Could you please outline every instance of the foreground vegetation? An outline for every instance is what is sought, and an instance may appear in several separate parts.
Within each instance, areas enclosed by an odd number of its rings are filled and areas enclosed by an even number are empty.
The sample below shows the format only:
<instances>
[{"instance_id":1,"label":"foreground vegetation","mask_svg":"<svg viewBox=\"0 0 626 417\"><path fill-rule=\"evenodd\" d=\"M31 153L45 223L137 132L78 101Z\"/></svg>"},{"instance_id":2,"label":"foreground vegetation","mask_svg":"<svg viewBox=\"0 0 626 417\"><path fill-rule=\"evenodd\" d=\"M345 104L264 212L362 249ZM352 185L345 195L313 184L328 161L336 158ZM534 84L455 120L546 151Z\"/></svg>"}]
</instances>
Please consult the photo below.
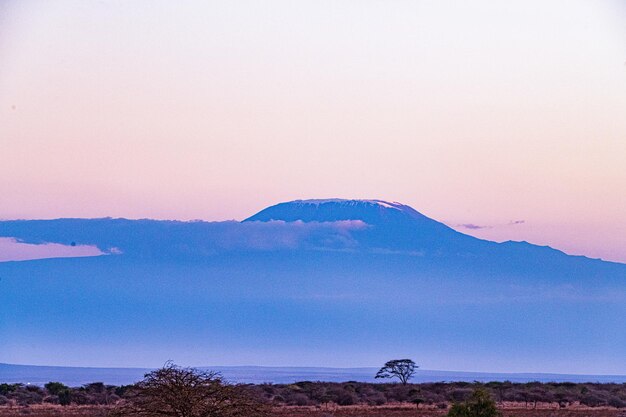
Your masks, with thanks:
<instances>
[{"instance_id":1,"label":"foreground vegetation","mask_svg":"<svg viewBox=\"0 0 626 417\"><path fill-rule=\"evenodd\" d=\"M293 406L282 406L270 408L269 416L276 417L446 417L448 411L435 408L416 407L410 404L388 404L381 406L368 406L364 405L344 406L307 406L303 407ZM63 407L59 405L36 405L27 407L16 407L0 406L0 417L114 417L115 411L113 406L97 405L80 406L72 405ZM549 408L525 408L517 406L504 405L498 407L503 417L626 417L623 409L599 407L592 408L584 407L570 407L561 409Z\"/></svg>"},{"instance_id":2,"label":"foreground vegetation","mask_svg":"<svg viewBox=\"0 0 626 417\"><path fill-rule=\"evenodd\" d=\"M526 383L497 382L485 383L433 383L409 384L408 381L414 371L414 363L409 360L395 360L385 364L376 377L398 377L401 383L376 384L355 382L335 383L305 381L292 384L230 384L218 373L191 368L183 368L169 362L162 368L148 373L143 380L132 385L116 386L94 383L72 388L58 382L49 382L42 387L22 384L0 384L0 417L30 416L89 417L266 417L272 415L286 417L337 417L346 416L383 417L425 416L470 417L506 417L502 411L509 411L508 417L542 416L548 411L547 417L578 417L577 411L586 410L585 416L604 417L626 417L626 384Z\"/></svg>"},{"instance_id":3,"label":"foreground vegetation","mask_svg":"<svg viewBox=\"0 0 626 417\"><path fill-rule=\"evenodd\" d=\"M268 406L318 406L322 407L343 406L378 406L404 404L423 409L446 409L452 404L467 400L474 390L479 388L487 391L500 407L512 404L517 408L537 409L549 407L553 409L579 406L594 407L609 407L626 410L626 384L604 383L542 383L538 382L522 383L501 382L479 383L456 382L452 383L427 383L413 384L349 382L337 383L304 381L292 384L277 384L235 385L249 396ZM48 383L44 387L19 384L0 384L0 406L30 406L50 404L69 405L112 405L129 398L135 386L113 386L100 383L93 383L71 388L59 383Z\"/></svg>"}]
</instances>

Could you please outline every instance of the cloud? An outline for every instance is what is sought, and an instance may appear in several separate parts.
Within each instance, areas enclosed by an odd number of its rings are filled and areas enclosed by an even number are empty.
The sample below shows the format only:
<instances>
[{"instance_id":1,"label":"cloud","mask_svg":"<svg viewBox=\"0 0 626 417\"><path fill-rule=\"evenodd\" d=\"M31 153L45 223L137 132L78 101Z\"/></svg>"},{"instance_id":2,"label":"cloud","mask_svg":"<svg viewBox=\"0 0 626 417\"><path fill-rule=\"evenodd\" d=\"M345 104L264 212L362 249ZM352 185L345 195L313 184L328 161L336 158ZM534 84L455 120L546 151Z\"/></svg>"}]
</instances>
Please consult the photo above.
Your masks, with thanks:
<instances>
[{"instance_id":1,"label":"cloud","mask_svg":"<svg viewBox=\"0 0 626 417\"><path fill-rule=\"evenodd\" d=\"M472 230L489 229L493 227L491 226L486 226L478 225L470 223L466 223L464 224L458 224L457 227L460 227Z\"/></svg>"},{"instance_id":2,"label":"cloud","mask_svg":"<svg viewBox=\"0 0 626 417\"><path fill-rule=\"evenodd\" d=\"M84 257L99 256L105 254L95 246L89 245L77 245L73 242L70 246L57 243L44 243L40 244L24 243L17 239L9 237L0 237L0 262L29 260L53 258Z\"/></svg>"},{"instance_id":3,"label":"cloud","mask_svg":"<svg viewBox=\"0 0 626 417\"><path fill-rule=\"evenodd\" d=\"M359 220L348 220L332 222L305 222L299 221L291 222L279 221L231 223L222 227L220 231L214 235L213 243L218 247L225 249L293 249L304 246L309 247L320 246L330 248L343 248L356 246L357 242L352 236L351 232L365 229L370 226Z\"/></svg>"},{"instance_id":4,"label":"cloud","mask_svg":"<svg viewBox=\"0 0 626 417\"><path fill-rule=\"evenodd\" d=\"M454 227L462 228L470 230L478 230L498 228L519 225L524 224L526 220L512 220L505 224L489 225L479 225L471 223L463 223L454 225Z\"/></svg>"},{"instance_id":5,"label":"cloud","mask_svg":"<svg viewBox=\"0 0 626 417\"><path fill-rule=\"evenodd\" d=\"M360 220L350 220L330 222L275 221L263 222L239 222L235 221L217 222L196 222L108 219L83 220L79 219L59 219L61 220L3 222L0 234L4 235L6 247L0 246L0 260L37 259L48 257L61 257L107 255L123 254L127 256L152 257L177 257L181 255L199 256L212 255L231 250L260 250L307 249L352 250L359 247L358 233L372 227ZM68 242L79 242L82 244L73 246Z\"/></svg>"}]
</instances>

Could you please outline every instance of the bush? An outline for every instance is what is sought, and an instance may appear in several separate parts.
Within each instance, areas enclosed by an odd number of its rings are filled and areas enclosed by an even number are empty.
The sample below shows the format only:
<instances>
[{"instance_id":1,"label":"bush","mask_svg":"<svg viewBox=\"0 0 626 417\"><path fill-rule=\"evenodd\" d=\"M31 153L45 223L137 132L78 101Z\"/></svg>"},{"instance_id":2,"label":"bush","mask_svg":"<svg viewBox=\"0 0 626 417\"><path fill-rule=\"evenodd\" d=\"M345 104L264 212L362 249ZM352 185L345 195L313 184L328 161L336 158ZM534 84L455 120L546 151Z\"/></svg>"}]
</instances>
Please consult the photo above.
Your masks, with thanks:
<instances>
[{"instance_id":1,"label":"bush","mask_svg":"<svg viewBox=\"0 0 626 417\"><path fill-rule=\"evenodd\" d=\"M495 401L492 400L488 392L482 389L477 389L472 394L468 400L462 403L455 403L449 411L448 413L448 417L499 417L500 415L496 407Z\"/></svg>"},{"instance_id":2,"label":"bush","mask_svg":"<svg viewBox=\"0 0 626 417\"><path fill-rule=\"evenodd\" d=\"M65 406L69 405L71 403L72 399L72 395L70 389L65 388L67 389L64 389L58 393L58 400L60 405Z\"/></svg>"},{"instance_id":3,"label":"bush","mask_svg":"<svg viewBox=\"0 0 626 417\"><path fill-rule=\"evenodd\" d=\"M619 408L625 408L626 406L626 401L623 400L618 397L611 397L608 401L608 405L612 407Z\"/></svg>"},{"instance_id":4,"label":"bush","mask_svg":"<svg viewBox=\"0 0 626 417\"><path fill-rule=\"evenodd\" d=\"M21 390L13 393L11 397L16 400L17 404L21 406L39 404L43 401L43 396L37 392L25 390Z\"/></svg>"},{"instance_id":5,"label":"bush","mask_svg":"<svg viewBox=\"0 0 626 417\"><path fill-rule=\"evenodd\" d=\"M182 368L168 362L163 368L146 374L143 380L135 385L129 392L126 398L115 410L115 414L126 416L179 417L226 417L241 416L252 417L266 414L266 410L261 403L254 399L244 387L225 383L218 373L204 371L192 368Z\"/></svg>"},{"instance_id":6,"label":"bush","mask_svg":"<svg viewBox=\"0 0 626 417\"><path fill-rule=\"evenodd\" d=\"M50 395L59 395L60 391L66 390L70 387L68 387L62 383L58 382L49 382L44 385L44 387Z\"/></svg>"},{"instance_id":7,"label":"bush","mask_svg":"<svg viewBox=\"0 0 626 417\"><path fill-rule=\"evenodd\" d=\"M376 392L366 397L366 402L367 400L368 405L376 405L381 406L379 405L384 405L387 401L384 395L378 392Z\"/></svg>"},{"instance_id":8,"label":"bush","mask_svg":"<svg viewBox=\"0 0 626 417\"><path fill-rule=\"evenodd\" d=\"M290 398L289 403L291 405L301 406L305 406L309 405L309 400L308 396L302 393L297 393Z\"/></svg>"},{"instance_id":9,"label":"bush","mask_svg":"<svg viewBox=\"0 0 626 417\"><path fill-rule=\"evenodd\" d=\"M6 395L17 390L18 388L22 387L22 384L11 384L3 383L1 384L0 385L0 395Z\"/></svg>"},{"instance_id":10,"label":"bush","mask_svg":"<svg viewBox=\"0 0 626 417\"><path fill-rule=\"evenodd\" d=\"M596 407L604 404L605 402L603 398L598 395L590 393L587 390L587 392L580 401L582 403L581 404L592 407Z\"/></svg>"},{"instance_id":11,"label":"bush","mask_svg":"<svg viewBox=\"0 0 626 417\"><path fill-rule=\"evenodd\" d=\"M337 404L343 406L356 404L358 401L358 399L354 393L348 392L344 392L344 393L338 397Z\"/></svg>"},{"instance_id":12,"label":"bush","mask_svg":"<svg viewBox=\"0 0 626 417\"><path fill-rule=\"evenodd\" d=\"M455 402L460 402L465 401L469 398L470 398L473 392L473 390L469 389L456 389L451 392L451 399Z\"/></svg>"}]
</instances>

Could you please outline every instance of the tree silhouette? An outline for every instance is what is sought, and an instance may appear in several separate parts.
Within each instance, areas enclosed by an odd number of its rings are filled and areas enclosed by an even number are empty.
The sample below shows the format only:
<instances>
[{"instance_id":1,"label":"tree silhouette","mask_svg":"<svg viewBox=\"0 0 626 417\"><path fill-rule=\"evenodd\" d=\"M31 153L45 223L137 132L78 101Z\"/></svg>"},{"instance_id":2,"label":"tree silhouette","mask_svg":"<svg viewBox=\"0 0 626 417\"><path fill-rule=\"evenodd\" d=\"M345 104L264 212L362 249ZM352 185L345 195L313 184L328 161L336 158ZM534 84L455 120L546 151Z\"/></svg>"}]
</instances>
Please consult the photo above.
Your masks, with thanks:
<instances>
[{"instance_id":1,"label":"tree silhouette","mask_svg":"<svg viewBox=\"0 0 626 417\"><path fill-rule=\"evenodd\" d=\"M164 367L146 374L143 380L130 389L126 400L117 407L116 414L124 416L141 417L246 417L264 416L266 411L263 405L253 398L241 386L226 384L218 373L190 368L181 368L168 361Z\"/></svg>"},{"instance_id":2,"label":"tree silhouette","mask_svg":"<svg viewBox=\"0 0 626 417\"><path fill-rule=\"evenodd\" d=\"M413 360L409 359L398 359L394 360L391 360L385 363L383 367L376 374L375 378L398 378L403 385L406 385L410 378L412 378L415 372L415 369L418 368Z\"/></svg>"}]
</instances>

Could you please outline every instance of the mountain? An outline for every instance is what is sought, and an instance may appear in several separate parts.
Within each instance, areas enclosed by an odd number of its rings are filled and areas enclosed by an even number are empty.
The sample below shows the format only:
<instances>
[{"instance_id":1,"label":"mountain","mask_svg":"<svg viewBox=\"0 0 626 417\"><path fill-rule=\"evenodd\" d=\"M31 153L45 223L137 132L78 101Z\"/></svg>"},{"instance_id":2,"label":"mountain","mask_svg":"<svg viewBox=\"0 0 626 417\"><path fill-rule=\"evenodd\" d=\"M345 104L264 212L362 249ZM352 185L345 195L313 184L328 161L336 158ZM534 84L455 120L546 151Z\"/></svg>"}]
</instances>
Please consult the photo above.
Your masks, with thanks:
<instances>
[{"instance_id":1,"label":"mountain","mask_svg":"<svg viewBox=\"0 0 626 417\"><path fill-rule=\"evenodd\" d=\"M518 372L547 372L601 374L626 373L626 332L622 332L626 308L626 265L564 254L560 251L523 242L495 243L464 235L402 204L375 200L330 200L298 200L269 207L241 222L192 222L114 219L70 219L0 222L0 235L28 243L94 244L106 255L84 258L48 259L0 263L0 361L10 363L60 364L81 366L156 367L170 358L182 364L303 365L347 367L376 366L393 357L412 357L425 368Z\"/></svg>"},{"instance_id":2,"label":"mountain","mask_svg":"<svg viewBox=\"0 0 626 417\"><path fill-rule=\"evenodd\" d=\"M308 222L330 222L354 220L360 220L370 225L384 225L388 227L394 225L410 225L417 226L431 233L445 233L454 232L450 228L421 214L409 206L394 202L387 202L380 200L371 200L316 199L312 200L299 200L282 203L269 207L243 221L279 221L293 222L297 221Z\"/></svg>"},{"instance_id":3,"label":"mountain","mask_svg":"<svg viewBox=\"0 0 626 417\"><path fill-rule=\"evenodd\" d=\"M363 226L352 225L350 236L354 240L343 249L348 249L381 253L400 253L438 258L447 257L478 258L489 258L491 262L523 263L529 265L551 263L570 262L575 259L593 262L595 261L582 257L572 257L550 247L533 245L526 242L511 242L497 243L476 238L459 232L420 213L411 207L400 203L375 200L314 199L316 200L299 200L282 203L269 207L244 220L244 222L330 223L345 222L362 222Z\"/></svg>"},{"instance_id":4,"label":"mountain","mask_svg":"<svg viewBox=\"0 0 626 417\"><path fill-rule=\"evenodd\" d=\"M296 222L320 222L362 221L367 226L363 232L359 234L358 241L361 246L371 247L379 247L387 249L430 250L458 249L465 250L479 246L484 246L484 241L460 233L441 223L427 217L408 206L396 202L392 203L379 200L352 200L329 199L325 200L300 200L284 203L269 207L243 221L255 221L266 222L273 221Z\"/></svg>"}]
</instances>

